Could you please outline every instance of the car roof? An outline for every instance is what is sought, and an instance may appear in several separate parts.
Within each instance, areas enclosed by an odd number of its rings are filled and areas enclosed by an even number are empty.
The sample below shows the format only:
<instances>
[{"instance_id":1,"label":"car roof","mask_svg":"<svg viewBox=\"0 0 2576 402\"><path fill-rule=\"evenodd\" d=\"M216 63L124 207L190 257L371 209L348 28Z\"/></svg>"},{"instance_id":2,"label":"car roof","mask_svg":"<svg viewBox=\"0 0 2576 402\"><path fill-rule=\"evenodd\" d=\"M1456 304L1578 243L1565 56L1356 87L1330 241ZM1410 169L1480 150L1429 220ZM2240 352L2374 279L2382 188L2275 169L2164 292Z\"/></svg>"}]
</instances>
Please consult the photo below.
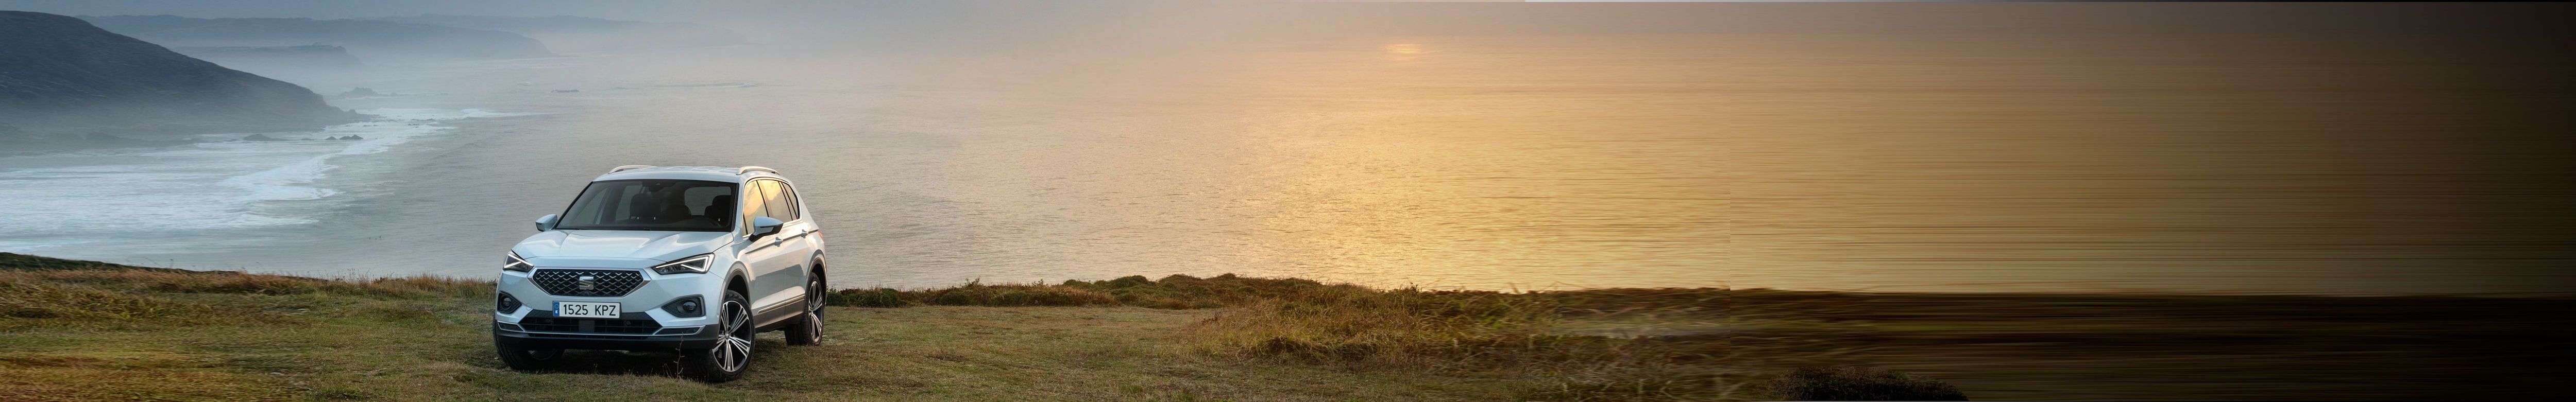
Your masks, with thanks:
<instances>
[{"instance_id":1,"label":"car roof","mask_svg":"<svg viewBox=\"0 0 2576 402\"><path fill-rule=\"evenodd\" d=\"M630 165L596 177L592 181L647 179L674 179L740 183L754 178L767 177L784 180L784 177L767 168L753 167L677 166L658 167Z\"/></svg>"}]
</instances>

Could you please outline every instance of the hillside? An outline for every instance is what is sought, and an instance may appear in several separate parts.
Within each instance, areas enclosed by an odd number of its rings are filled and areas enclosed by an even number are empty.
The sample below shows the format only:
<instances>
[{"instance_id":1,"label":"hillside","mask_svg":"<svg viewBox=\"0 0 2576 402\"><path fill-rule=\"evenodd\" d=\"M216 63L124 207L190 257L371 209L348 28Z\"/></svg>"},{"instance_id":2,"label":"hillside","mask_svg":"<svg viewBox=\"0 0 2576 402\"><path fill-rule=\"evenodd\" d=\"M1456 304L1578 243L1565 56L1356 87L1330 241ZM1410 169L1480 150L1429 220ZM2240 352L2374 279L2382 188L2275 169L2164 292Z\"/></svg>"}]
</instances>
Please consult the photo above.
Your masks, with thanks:
<instances>
[{"instance_id":1,"label":"hillside","mask_svg":"<svg viewBox=\"0 0 2576 402\"><path fill-rule=\"evenodd\" d=\"M1233 331L1201 327L1227 310L1124 307L997 307L926 305L891 308L831 307L823 345L790 347L775 333L760 335L757 356L744 380L710 385L680 378L670 353L575 352L575 365L537 374L505 369L490 344L491 281L418 277L349 281L221 272L190 272L0 253L0 400L483 400L636 401L683 400L1239 400L1408 400L1483 401L1563 394L1518 368L1532 365L1496 359L1443 357L1452 362L1314 360L1298 355L1263 357L1256 351L1235 351L1222 338Z\"/></svg>"},{"instance_id":2,"label":"hillside","mask_svg":"<svg viewBox=\"0 0 2576 402\"><path fill-rule=\"evenodd\" d=\"M76 18L42 13L0 11L0 123L24 132L17 141L84 143L115 140L101 135L135 135L308 130L332 124L361 120L363 116L327 105L320 96L303 87L215 65L140 40L102 30Z\"/></svg>"},{"instance_id":3,"label":"hillside","mask_svg":"<svg viewBox=\"0 0 2576 402\"><path fill-rule=\"evenodd\" d=\"M170 50L196 58L238 68L249 66L285 69L296 68L322 70L353 70L365 68L364 63L349 53L344 47L329 45L301 45L291 46L250 47L246 46L224 47L174 47ZM259 68L243 68L247 70L255 70Z\"/></svg>"},{"instance_id":4,"label":"hillside","mask_svg":"<svg viewBox=\"0 0 2576 402\"><path fill-rule=\"evenodd\" d=\"M680 378L671 354L583 352L572 366L538 374L503 369L489 342L490 281L425 277L347 280L158 269L0 253L0 400L489 400L646 401L671 400L1397 400L1670 401L1855 397L1857 391L1950 387L1980 399L2031 400L2553 400L2566 373L2572 300L2510 298L1866 293L1704 289L1605 289L1522 293L1370 288L1293 279L1172 276L1022 285L967 285L935 289L842 289L834 297L822 346L789 346L775 333L759 338L760 355L742 381L709 385Z\"/></svg>"},{"instance_id":5,"label":"hillside","mask_svg":"<svg viewBox=\"0 0 2576 402\"><path fill-rule=\"evenodd\" d=\"M170 47L173 51L230 68L281 80L319 87L332 86L365 76L369 66L341 46L317 44L290 46Z\"/></svg>"},{"instance_id":6,"label":"hillside","mask_svg":"<svg viewBox=\"0 0 2576 402\"><path fill-rule=\"evenodd\" d=\"M191 18L163 15L129 16L81 16L107 30L163 45L175 47L277 47L321 44L345 47L349 53L370 63L389 62L397 63L527 58L555 56L543 43L527 37L506 32L373 20L340 19L322 20L303 18Z\"/></svg>"},{"instance_id":7,"label":"hillside","mask_svg":"<svg viewBox=\"0 0 2576 402\"><path fill-rule=\"evenodd\" d=\"M443 15L430 14L416 16L379 18L388 21L510 32L538 39L554 50L564 52L581 52L638 49L725 46L749 43L740 35L724 28L681 22L643 22L567 16L537 17L518 17Z\"/></svg>"}]
</instances>

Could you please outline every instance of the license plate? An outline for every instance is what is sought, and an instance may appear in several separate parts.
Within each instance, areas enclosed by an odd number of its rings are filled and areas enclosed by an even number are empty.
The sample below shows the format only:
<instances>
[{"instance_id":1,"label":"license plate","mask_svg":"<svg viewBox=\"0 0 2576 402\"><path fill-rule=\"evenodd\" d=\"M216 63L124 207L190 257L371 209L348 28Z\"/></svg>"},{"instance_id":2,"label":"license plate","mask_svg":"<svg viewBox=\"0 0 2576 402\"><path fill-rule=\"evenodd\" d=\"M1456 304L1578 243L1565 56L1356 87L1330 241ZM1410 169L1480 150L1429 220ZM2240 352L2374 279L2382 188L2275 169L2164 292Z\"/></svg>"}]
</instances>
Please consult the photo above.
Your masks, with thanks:
<instances>
[{"instance_id":1,"label":"license plate","mask_svg":"<svg viewBox=\"0 0 2576 402\"><path fill-rule=\"evenodd\" d=\"M619 303L589 303L567 302L555 302L555 315L561 317L614 318L622 317Z\"/></svg>"}]
</instances>

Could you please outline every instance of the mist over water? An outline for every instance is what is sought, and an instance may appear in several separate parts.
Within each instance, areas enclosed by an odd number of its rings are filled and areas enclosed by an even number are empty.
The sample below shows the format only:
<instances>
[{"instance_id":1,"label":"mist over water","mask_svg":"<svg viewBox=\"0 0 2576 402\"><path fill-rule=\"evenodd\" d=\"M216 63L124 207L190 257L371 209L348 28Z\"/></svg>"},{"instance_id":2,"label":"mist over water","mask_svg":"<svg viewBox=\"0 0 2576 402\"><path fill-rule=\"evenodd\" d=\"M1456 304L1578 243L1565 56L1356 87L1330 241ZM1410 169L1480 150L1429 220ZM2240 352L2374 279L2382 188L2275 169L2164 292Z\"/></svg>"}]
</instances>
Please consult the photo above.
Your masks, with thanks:
<instances>
[{"instance_id":1,"label":"mist over water","mask_svg":"<svg viewBox=\"0 0 2576 402\"><path fill-rule=\"evenodd\" d=\"M1361 34L1292 40L1251 36L1149 41L1114 31L1067 38L906 43L807 26L759 46L631 51L388 71L361 77L283 78L329 94L355 86L408 95L334 100L385 119L341 128L367 141L229 142L165 149L0 157L0 207L12 212L0 251L165 266L330 276L491 275L494 260L542 214L558 213L586 180L620 164L773 166L794 180L824 227L837 285L906 287L1220 273L1443 288L1738 287L1910 291L2385 293L2565 292L2570 199L2555 137L2530 134L2565 127L2565 83L2516 81L2550 74L2550 64L2497 63L2493 51L2434 56L2444 40L2356 50L2330 38L2252 35L2018 34Z\"/></svg>"}]
</instances>

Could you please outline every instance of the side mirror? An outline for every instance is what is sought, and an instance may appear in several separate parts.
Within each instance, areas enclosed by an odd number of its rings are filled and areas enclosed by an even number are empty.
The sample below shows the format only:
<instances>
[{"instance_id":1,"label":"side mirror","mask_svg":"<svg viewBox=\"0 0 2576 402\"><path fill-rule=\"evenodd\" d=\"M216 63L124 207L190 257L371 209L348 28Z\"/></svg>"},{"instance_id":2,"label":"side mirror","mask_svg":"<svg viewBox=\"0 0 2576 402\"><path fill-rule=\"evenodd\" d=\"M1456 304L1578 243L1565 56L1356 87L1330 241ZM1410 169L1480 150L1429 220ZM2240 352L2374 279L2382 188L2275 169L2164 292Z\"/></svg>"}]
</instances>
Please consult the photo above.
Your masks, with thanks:
<instances>
[{"instance_id":1,"label":"side mirror","mask_svg":"<svg viewBox=\"0 0 2576 402\"><path fill-rule=\"evenodd\" d=\"M547 231L553 227L557 220L558 215L553 214L549 214L541 217L534 221L535 228L540 232Z\"/></svg>"},{"instance_id":2,"label":"side mirror","mask_svg":"<svg viewBox=\"0 0 2576 402\"><path fill-rule=\"evenodd\" d=\"M774 218L763 216L752 218L752 223L753 227L751 237L755 239L772 234L776 234L784 223Z\"/></svg>"}]
</instances>

